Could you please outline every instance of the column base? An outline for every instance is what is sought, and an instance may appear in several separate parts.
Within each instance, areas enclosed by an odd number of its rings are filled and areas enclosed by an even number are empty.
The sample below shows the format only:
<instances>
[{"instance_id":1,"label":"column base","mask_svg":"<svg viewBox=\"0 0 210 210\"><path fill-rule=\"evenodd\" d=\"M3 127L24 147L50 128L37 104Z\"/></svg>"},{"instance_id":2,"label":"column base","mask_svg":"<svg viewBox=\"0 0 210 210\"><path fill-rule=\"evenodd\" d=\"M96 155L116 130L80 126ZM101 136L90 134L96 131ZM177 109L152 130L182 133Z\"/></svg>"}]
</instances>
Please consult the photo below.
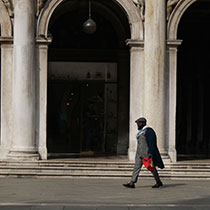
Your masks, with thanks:
<instances>
[{"instance_id":1,"label":"column base","mask_svg":"<svg viewBox=\"0 0 210 210\"><path fill-rule=\"evenodd\" d=\"M128 157L129 161L134 161L135 160L136 150L134 149L130 149L129 147L128 152Z\"/></svg>"},{"instance_id":2,"label":"column base","mask_svg":"<svg viewBox=\"0 0 210 210\"><path fill-rule=\"evenodd\" d=\"M37 150L32 149L24 150L16 149L12 149L7 156L8 161L9 160L20 161L38 161L39 159L39 155L37 151Z\"/></svg>"},{"instance_id":3,"label":"column base","mask_svg":"<svg viewBox=\"0 0 210 210\"><path fill-rule=\"evenodd\" d=\"M41 160L47 160L47 148L45 147L39 147L38 150L40 157Z\"/></svg>"},{"instance_id":4,"label":"column base","mask_svg":"<svg viewBox=\"0 0 210 210\"><path fill-rule=\"evenodd\" d=\"M177 162L177 152L175 148L169 148L168 154L172 162Z\"/></svg>"},{"instance_id":5,"label":"column base","mask_svg":"<svg viewBox=\"0 0 210 210\"><path fill-rule=\"evenodd\" d=\"M163 162L165 163L163 164L168 164L172 161L171 160L169 156L167 151L165 150L161 150L160 148L160 152Z\"/></svg>"},{"instance_id":6,"label":"column base","mask_svg":"<svg viewBox=\"0 0 210 210\"><path fill-rule=\"evenodd\" d=\"M168 152L164 149L159 149L161 156L168 156Z\"/></svg>"}]
</instances>

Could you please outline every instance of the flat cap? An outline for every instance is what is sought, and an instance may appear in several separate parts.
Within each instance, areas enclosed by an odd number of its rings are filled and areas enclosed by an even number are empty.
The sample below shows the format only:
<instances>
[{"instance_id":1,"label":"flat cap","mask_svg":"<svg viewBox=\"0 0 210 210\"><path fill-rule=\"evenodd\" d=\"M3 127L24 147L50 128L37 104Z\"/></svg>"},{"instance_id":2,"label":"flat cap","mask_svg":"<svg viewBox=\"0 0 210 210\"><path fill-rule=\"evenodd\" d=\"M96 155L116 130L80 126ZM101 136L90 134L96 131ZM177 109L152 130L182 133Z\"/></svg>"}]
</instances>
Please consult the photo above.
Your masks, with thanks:
<instances>
[{"instance_id":1,"label":"flat cap","mask_svg":"<svg viewBox=\"0 0 210 210\"><path fill-rule=\"evenodd\" d=\"M138 123L143 122L141 123L146 123L147 122L146 118L142 117L140 118L139 118L134 122Z\"/></svg>"}]
</instances>

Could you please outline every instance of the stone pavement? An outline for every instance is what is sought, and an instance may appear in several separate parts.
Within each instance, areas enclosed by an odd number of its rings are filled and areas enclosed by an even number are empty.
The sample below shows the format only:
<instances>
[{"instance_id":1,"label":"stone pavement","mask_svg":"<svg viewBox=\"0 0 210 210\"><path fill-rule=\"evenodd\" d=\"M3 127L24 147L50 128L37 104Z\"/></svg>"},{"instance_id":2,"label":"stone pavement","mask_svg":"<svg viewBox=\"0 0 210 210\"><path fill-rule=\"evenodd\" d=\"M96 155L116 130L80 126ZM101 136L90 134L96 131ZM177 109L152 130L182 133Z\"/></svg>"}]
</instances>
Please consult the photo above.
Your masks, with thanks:
<instances>
[{"instance_id":1,"label":"stone pavement","mask_svg":"<svg viewBox=\"0 0 210 210\"><path fill-rule=\"evenodd\" d=\"M99 179L71 178L67 179L57 178L0 178L0 210L135 210L139 209L144 210L173 210L177 209L182 210L210 210L210 182L206 181L164 180L163 178L164 186L158 189L150 188L154 183L154 179L141 179L141 176L135 189L128 189L123 187L122 184L128 181L124 179Z\"/></svg>"}]
</instances>

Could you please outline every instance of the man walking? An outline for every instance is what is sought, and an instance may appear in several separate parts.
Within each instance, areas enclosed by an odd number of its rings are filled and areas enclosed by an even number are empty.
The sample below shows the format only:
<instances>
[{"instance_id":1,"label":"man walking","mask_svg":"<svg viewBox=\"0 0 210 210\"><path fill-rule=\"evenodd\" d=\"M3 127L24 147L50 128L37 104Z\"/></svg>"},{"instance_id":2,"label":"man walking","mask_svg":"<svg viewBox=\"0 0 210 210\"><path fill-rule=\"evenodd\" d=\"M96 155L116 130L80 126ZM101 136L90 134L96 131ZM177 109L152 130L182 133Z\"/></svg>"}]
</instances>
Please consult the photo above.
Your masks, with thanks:
<instances>
[{"instance_id":1,"label":"man walking","mask_svg":"<svg viewBox=\"0 0 210 210\"><path fill-rule=\"evenodd\" d=\"M129 183L123 184L123 186L130 188L135 188L135 183L137 182L140 171L143 164L142 159L149 156L152 156L155 170L152 173L156 182L156 184L151 187L156 188L158 188L163 185L158 174L156 167L157 166L162 169L164 168L164 165L157 146L157 140L155 132L151 127L147 126L147 121L143 116L135 121L137 125L139 131L136 136L137 140L137 148L135 160L135 163L131 180Z\"/></svg>"}]
</instances>

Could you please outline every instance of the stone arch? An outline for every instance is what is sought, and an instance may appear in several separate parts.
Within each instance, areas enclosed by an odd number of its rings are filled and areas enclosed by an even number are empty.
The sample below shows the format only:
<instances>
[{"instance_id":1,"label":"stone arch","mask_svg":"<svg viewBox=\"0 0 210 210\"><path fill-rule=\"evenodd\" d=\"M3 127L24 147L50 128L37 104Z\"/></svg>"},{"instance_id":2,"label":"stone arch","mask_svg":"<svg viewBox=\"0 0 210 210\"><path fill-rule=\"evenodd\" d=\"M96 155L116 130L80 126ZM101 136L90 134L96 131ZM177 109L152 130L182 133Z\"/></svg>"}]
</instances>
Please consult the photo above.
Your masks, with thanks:
<instances>
[{"instance_id":1,"label":"stone arch","mask_svg":"<svg viewBox=\"0 0 210 210\"><path fill-rule=\"evenodd\" d=\"M1 0L0 3L0 18L1 32L1 36L4 37L8 37L12 36L12 23L6 8L3 2Z\"/></svg>"},{"instance_id":2,"label":"stone arch","mask_svg":"<svg viewBox=\"0 0 210 210\"><path fill-rule=\"evenodd\" d=\"M141 20L140 13L138 9L134 4L132 1L122 0L113 0L114 2L120 6L127 16L129 24L130 24L131 36L130 38L134 40L143 40L143 21ZM51 0L53 1L48 1L40 14L38 19L37 30L37 35L38 37L41 36L47 37L48 33L48 27L50 19L54 11L64 0Z\"/></svg>"},{"instance_id":3,"label":"stone arch","mask_svg":"<svg viewBox=\"0 0 210 210\"><path fill-rule=\"evenodd\" d=\"M179 23L182 16L187 9L192 4L198 0L183 0L185 1L180 1L176 6L173 11L169 19L167 29L167 39L170 40L176 40L177 38L177 32Z\"/></svg>"}]
</instances>

